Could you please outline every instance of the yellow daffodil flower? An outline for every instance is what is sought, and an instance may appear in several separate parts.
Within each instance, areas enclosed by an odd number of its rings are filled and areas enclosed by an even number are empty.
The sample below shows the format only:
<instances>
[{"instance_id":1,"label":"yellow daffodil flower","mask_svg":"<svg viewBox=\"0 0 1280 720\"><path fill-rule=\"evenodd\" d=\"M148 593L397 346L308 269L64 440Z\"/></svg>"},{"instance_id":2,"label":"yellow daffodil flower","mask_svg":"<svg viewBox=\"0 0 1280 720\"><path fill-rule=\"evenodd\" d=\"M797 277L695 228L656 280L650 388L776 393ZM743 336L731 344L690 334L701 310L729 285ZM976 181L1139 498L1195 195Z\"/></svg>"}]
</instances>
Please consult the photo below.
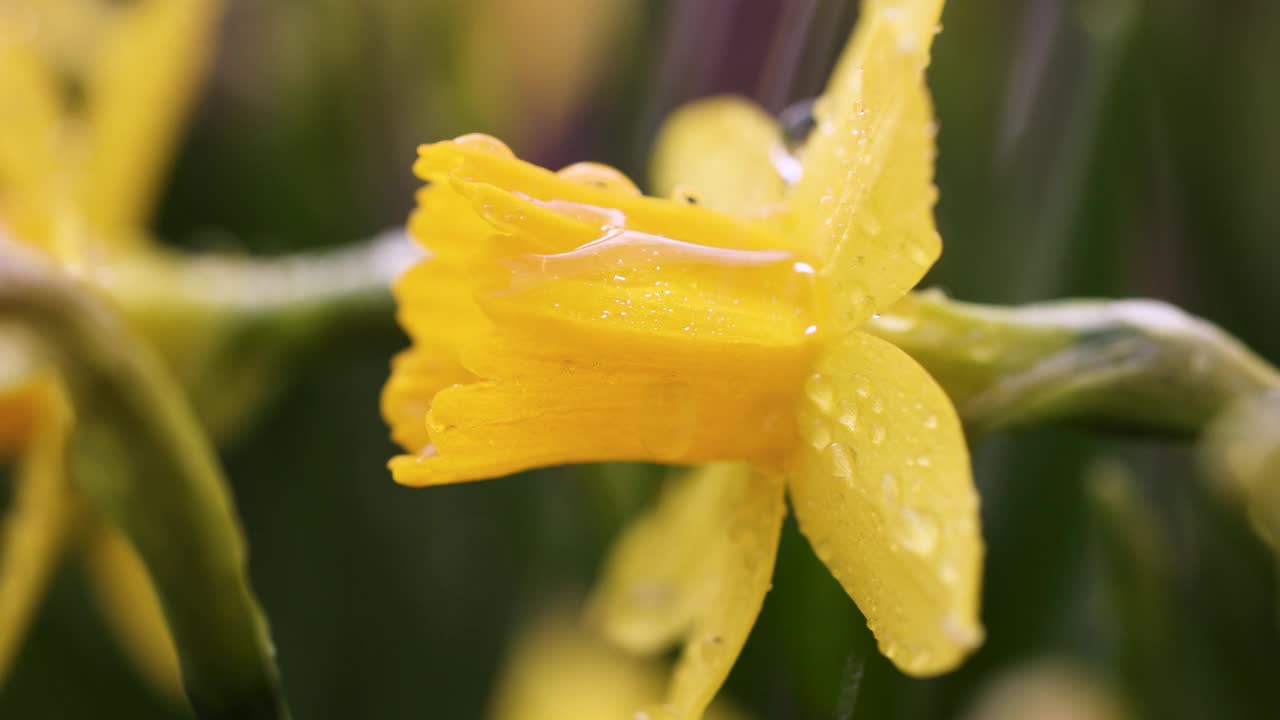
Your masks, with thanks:
<instances>
[{"instance_id":1,"label":"yellow daffodil flower","mask_svg":"<svg viewBox=\"0 0 1280 720\"><path fill-rule=\"evenodd\" d=\"M0 117L0 238L35 247L74 271L86 270L143 248L144 223L210 45L221 4L213 0L146 0L124 4L77 0L18 2L0 0L0 92L6 110ZM79 505L63 470L63 456L75 421L60 381L33 362L31 372L0 375L0 463L18 457L16 501L6 517L0 563L0 682L11 664L29 618L60 555L86 525L96 530L89 534L89 562L109 619L148 677L160 688L180 694L177 659L144 567L129 543ZM0 359L24 356L24 345L0 334Z\"/></svg>"},{"instance_id":2,"label":"yellow daffodil flower","mask_svg":"<svg viewBox=\"0 0 1280 720\"><path fill-rule=\"evenodd\" d=\"M427 182L408 226L432 254L398 281L399 318L414 344L395 360L383 397L383 412L406 453L389 462L396 481L419 487L493 477L547 465L618 460L709 465L670 485L655 509L626 533L608 567L595 609L609 635L636 650L658 651L682 639L686 645L665 704L649 714L699 718L733 666L769 588L787 492L803 533L867 618L883 652L908 674L931 675L952 669L982 641L978 609L982 549L977 502L963 433L953 405L932 378L900 349L857 328L914 287L941 252L932 216L935 127L923 75L942 0L871 0L815 111L817 126L798 157L785 156L776 126L744 100L714 99L677 113L659 144L655 175L672 199L645 196L611 167L581 163L554 173L522 162L493 137L468 136L422 147L414 171Z\"/></svg>"}]
</instances>

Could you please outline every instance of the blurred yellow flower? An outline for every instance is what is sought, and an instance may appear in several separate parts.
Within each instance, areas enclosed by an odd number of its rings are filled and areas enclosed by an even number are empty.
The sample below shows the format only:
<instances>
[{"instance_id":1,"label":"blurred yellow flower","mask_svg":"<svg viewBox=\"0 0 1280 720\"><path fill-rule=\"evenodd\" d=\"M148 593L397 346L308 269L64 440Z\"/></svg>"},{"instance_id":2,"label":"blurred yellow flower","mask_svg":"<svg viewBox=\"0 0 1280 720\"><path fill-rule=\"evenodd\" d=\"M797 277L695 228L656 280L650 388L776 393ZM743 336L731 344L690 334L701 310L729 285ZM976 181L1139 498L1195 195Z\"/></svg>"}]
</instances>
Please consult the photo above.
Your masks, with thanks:
<instances>
[{"instance_id":1,"label":"blurred yellow flower","mask_svg":"<svg viewBox=\"0 0 1280 720\"><path fill-rule=\"evenodd\" d=\"M661 662L632 655L617 649L576 620L570 611L560 610L543 614L516 638L494 690L490 717L494 720L637 720L637 710L662 692L665 672ZM722 701L708 709L706 716L709 720L736 720L745 716Z\"/></svg>"},{"instance_id":2,"label":"blurred yellow flower","mask_svg":"<svg viewBox=\"0 0 1280 720\"><path fill-rule=\"evenodd\" d=\"M923 75L942 0L871 1L815 112L817 126L798 159L784 155L775 124L741 100L715 99L678 113L659 144L656 174L673 199L646 198L617 170L587 163L552 172L522 162L494 138L473 135L422 147L414 171L426 182L409 229L432 254L396 283L399 317L414 345L396 359L383 396L383 413L406 452L389 463L397 482L418 486L482 479L561 463L624 460L710 465L671 485L655 509L626 534L609 566L596 609L609 636L636 650L657 651L683 638L686 646L662 713L698 718L730 671L768 590L788 490L801 528L820 557L863 610L883 652L908 674L929 675L952 669L983 639L978 610L982 546L968 454L956 410L932 378L900 349L857 328L914 287L941 252L932 217L935 126ZM734 152L717 137L743 141Z\"/></svg>"},{"instance_id":3,"label":"blurred yellow flower","mask_svg":"<svg viewBox=\"0 0 1280 720\"><path fill-rule=\"evenodd\" d=\"M1059 658L1043 658L1005 671L981 688L969 710L962 716L963 720L1128 720L1136 716L1120 696L1100 678L1072 661Z\"/></svg>"},{"instance_id":4,"label":"blurred yellow flower","mask_svg":"<svg viewBox=\"0 0 1280 720\"><path fill-rule=\"evenodd\" d=\"M124 4L77 0L21 2L0 1L0 97L5 98L5 112L0 117L0 241L9 240L36 248L72 269L85 269L144 248L144 224L209 49L221 4L213 0L146 0ZM58 559L83 526L100 524L78 503L63 469L63 458L75 421L60 380L31 363L28 372L0 375L0 463L19 456L15 505L4 519L4 543L0 550L0 683L11 664L30 616ZM146 572L131 546L112 528L104 526L91 536L90 565L101 589L109 619L148 677L159 687L179 695L177 660ZM0 336L0 363L26 355L27 347L12 336ZM133 598L127 605L114 599Z\"/></svg>"}]
</instances>

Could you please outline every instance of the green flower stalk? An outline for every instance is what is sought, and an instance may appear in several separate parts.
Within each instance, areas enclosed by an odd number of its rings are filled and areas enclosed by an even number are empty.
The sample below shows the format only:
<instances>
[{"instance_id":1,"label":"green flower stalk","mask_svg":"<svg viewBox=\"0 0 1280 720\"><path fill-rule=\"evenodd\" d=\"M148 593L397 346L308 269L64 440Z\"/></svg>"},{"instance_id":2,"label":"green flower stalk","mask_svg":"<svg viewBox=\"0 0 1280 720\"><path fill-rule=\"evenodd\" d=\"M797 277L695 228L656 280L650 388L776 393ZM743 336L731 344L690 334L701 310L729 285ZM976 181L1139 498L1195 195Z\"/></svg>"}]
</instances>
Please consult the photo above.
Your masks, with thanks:
<instances>
[{"instance_id":1,"label":"green flower stalk","mask_svg":"<svg viewBox=\"0 0 1280 720\"><path fill-rule=\"evenodd\" d=\"M127 536L144 560L157 591L180 658L184 688L194 710L200 718L281 718L287 716L264 616L249 588L242 533L215 452L163 362L94 296L48 264L17 247L7 247L0 259L0 320L30 329L67 386L76 417L75 430L65 456L72 486Z\"/></svg>"},{"instance_id":2,"label":"green flower stalk","mask_svg":"<svg viewBox=\"0 0 1280 720\"><path fill-rule=\"evenodd\" d=\"M1280 373L1230 335L1211 324L1164 303L1145 300L1097 301L1071 300L1004 308L956 302L935 291L912 294L869 324L872 332L904 348L940 381L954 401L971 436L1003 428L1063 420L1104 428L1189 437L1197 435L1232 403L1280 388Z\"/></svg>"}]
</instances>

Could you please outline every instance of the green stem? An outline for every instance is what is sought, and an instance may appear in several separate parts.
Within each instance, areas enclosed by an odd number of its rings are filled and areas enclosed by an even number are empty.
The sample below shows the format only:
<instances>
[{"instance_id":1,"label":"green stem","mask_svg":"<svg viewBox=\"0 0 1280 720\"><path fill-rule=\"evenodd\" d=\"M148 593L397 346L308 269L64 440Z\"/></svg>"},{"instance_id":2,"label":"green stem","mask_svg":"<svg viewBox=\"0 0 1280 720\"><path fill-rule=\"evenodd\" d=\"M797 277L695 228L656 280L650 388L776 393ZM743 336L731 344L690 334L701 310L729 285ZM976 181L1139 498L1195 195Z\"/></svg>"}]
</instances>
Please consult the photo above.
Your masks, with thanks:
<instances>
[{"instance_id":1,"label":"green stem","mask_svg":"<svg viewBox=\"0 0 1280 720\"><path fill-rule=\"evenodd\" d=\"M1194 436L1233 401L1280 388L1280 373L1219 328L1163 303L1144 300L1100 301L1063 301L1004 308L954 302L937 292L914 293L868 326L868 330L899 345L929 370L950 394L971 434L979 435L1006 427L1063 421L1148 433L1181 436Z\"/></svg>"},{"instance_id":2,"label":"green stem","mask_svg":"<svg viewBox=\"0 0 1280 720\"><path fill-rule=\"evenodd\" d=\"M157 591L180 658L184 687L199 718L285 718L287 714L266 621L250 589L242 534L223 475L211 445L165 365L93 293L21 248L0 245L0 319L27 328L40 340L68 383L77 416L69 463L72 481L88 500L126 533L146 564Z\"/></svg>"},{"instance_id":3,"label":"green stem","mask_svg":"<svg viewBox=\"0 0 1280 720\"><path fill-rule=\"evenodd\" d=\"M148 253L113 263L108 282L100 283L133 325L155 345L177 374L206 430L219 442L249 426L248 420L280 388L299 358L316 353L339 337L349 346L358 327L382 324L390 328L394 308L389 290L394 277L422 254L400 231L390 231L368 241L339 249L268 258Z\"/></svg>"}]
</instances>

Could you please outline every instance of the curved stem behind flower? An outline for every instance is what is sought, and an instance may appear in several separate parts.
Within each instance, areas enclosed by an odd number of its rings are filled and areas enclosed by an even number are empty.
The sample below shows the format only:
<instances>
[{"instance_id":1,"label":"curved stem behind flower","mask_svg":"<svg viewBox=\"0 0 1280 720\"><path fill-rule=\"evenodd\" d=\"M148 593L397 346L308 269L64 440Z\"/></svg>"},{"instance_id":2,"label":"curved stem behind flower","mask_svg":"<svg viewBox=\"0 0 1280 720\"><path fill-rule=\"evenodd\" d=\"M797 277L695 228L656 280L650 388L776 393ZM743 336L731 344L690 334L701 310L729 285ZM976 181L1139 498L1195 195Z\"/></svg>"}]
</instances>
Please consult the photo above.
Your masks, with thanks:
<instances>
[{"instance_id":1,"label":"curved stem behind flower","mask_svg":"<svg viewBox=\"0 0 1280 720\"><path fill-rule=\"evenodd\" d=\"M1164 303L1142 300L1104 301L1066 301L1002 308L954 302L937 292L913 293L867 326L869 331L897 344L923 364L951 395L971 436L1007 427L1063 420L1148 433L1187 436L1196 434L1233 401L1280 387L1280 373L1221 329Z\"/></svg>"},{"instance_id":2,"label":"curved stem behind flower","mask_svg":"<svg viewBox=\"0 0 1280 720\"><path fill-rule=\"evenodd\" d=\"M279 257L262 258L208 254L149 253L134 255L113 265L108 276L97 281L134 325L169 360L204 426L219 442L248 425L245 421L279 386L283 371L321 345L377 318L390 326L393 309L389 286L397 275L421 256L421 250L396 229L354 246Z\"/></svg>"},{"instance_id":3,"label":"curved stem behind flower","mask_svg":"<svg viewBox=\"0 0 1280 720\"><path fill-rule=\"evenodd\" d=\"M249 587L241 531L214 451L161 361L102 305L64 275L19 248L0 248L0 319L25 325L44 342L68 385L77 412L75 434L68 458L71 480L87 499L124 531L144 559L157 590L180 657L185 690L200 718L282 718L287 716L265 619Z\"/></svg>"}]
</instances>

